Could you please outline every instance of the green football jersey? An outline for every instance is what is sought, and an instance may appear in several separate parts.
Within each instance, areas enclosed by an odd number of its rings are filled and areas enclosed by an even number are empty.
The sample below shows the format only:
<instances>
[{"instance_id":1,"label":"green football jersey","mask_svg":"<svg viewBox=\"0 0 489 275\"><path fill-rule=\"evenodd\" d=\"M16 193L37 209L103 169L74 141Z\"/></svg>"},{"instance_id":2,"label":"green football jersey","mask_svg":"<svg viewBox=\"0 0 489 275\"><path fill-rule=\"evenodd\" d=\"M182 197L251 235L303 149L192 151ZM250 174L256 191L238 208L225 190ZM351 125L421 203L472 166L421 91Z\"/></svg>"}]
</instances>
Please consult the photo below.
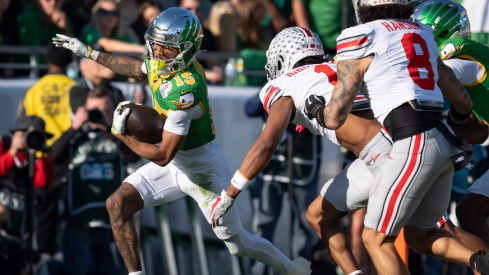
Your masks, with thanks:
<instances>
[{"instance_id":1,"label":"green football jersey","mask_svg":"<svg viewBox=\"0 0 489 275\"><path fill-rule=\"evenodd\" d=\"M486 122L489 122L489 80L487 77L487 69L486 64L489 65L489 57L487 54L489 51L489 46L468 38L459 37L455 37L446 40L439 48L440 53L440 57L444 60L452 58L457 58L471 60L476 62L484 69L484 74L481 79L473 83L464 85L471 97L473 102L473 111L479 120Z\"/></svg>"},{"instance_id":2,"label":"green football jersey","mask_svg":"<svg viewBox=\"0 0 489 275\"><path fill-rule=\"evenodd\" d=\"M207 86L205 75L202 66L196 60L192 65L174 74L163 76L158 76L148 72L148 80L152 95L152 100L153 108L166 117L168 116L168 112L175 110L183 110L198 105L203 109L203 115L199 118L191 122L188 134L180 150L190 150L201 146L215 139L215 130L212 118L212 111L209 105ZM147 71L152 72L148 64Z\"/></svg>"}]
</instances>

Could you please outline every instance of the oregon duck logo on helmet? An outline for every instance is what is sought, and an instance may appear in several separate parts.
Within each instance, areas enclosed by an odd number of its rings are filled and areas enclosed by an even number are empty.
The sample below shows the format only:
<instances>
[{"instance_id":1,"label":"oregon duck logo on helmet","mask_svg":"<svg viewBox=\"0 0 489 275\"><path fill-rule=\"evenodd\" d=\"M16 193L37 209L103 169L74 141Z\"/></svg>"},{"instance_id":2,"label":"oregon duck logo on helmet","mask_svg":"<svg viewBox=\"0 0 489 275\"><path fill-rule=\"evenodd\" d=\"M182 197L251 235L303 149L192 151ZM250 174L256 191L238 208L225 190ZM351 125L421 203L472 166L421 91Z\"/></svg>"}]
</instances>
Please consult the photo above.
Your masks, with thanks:
<instances>
[{"instance_id":1,"label":"oregon duck logo on helmet","mask_svg":"<svg viewBox=\"0 0 489 275\"><path fill-rule=\"evenodd\" d=\"M411 17L411 21L417 21L429 26L434 30L434 34L438 45L441 45L446 39L458 36L470 38L471 36L470 24L466 9L458 3L447 0L429 0L419 5L416 9Z\"/></svg>"}]
</instances>

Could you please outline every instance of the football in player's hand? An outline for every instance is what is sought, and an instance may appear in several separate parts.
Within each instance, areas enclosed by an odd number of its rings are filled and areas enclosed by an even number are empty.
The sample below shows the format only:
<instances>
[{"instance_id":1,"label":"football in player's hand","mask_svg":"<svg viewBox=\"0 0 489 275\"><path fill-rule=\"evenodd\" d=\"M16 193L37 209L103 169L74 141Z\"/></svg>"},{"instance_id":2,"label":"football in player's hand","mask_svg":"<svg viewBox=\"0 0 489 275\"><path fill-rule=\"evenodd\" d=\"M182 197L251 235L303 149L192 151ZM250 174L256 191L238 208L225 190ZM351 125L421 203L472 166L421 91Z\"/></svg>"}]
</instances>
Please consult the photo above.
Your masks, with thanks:
<instances>
[{"instance_id":1,"label":"football in player's hand","mask_svg":"<svg viewBox=\"0 0 489 275\"><path fill-rule=\"evenodd\" d=\"M135 104L131 103L126 105L121 108L121 113L127 108L131 109L131 112L126 121L126 134L132 136L140 141L152 144L160 143L162 139L162 134L165 121L164 117L154 109L148 106L144 105Z\"/></svg>"}]
</instances>

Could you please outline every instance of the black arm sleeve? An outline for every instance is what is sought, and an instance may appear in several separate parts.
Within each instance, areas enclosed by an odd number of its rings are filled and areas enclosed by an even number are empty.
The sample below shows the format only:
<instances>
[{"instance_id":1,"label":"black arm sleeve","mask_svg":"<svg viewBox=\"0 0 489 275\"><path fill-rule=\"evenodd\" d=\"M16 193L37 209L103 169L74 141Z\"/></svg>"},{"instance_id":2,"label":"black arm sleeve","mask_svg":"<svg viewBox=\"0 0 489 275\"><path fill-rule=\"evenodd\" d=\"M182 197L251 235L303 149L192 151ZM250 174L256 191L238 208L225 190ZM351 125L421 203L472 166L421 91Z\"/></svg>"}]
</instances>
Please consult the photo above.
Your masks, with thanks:
<instances>
[{"instance_id":1,"label":"black arm sleeve","mask_svg":"<svg viewBox=\"0 0 489 275\"><path fill-rule=\"evenodd\" d=\"M127 146L122 142L114 137L113 137L118 145L119 150L120 148L121 155L123 158L125 163L134 163L141 159L142 158L135 153Z\"/></svg>"},{"instance_id":2,"label":"black arm sleeve","mask_svg":"<svg viewBox=\"0 0 489 275\"><path fill-rule=\"evenodd\" d=\"M51 153L55 164L65 163L69 156L69 147L71 138L74 136L77 131L71 127L61 135L51 146Z\"/></svg>"}]
</instances>

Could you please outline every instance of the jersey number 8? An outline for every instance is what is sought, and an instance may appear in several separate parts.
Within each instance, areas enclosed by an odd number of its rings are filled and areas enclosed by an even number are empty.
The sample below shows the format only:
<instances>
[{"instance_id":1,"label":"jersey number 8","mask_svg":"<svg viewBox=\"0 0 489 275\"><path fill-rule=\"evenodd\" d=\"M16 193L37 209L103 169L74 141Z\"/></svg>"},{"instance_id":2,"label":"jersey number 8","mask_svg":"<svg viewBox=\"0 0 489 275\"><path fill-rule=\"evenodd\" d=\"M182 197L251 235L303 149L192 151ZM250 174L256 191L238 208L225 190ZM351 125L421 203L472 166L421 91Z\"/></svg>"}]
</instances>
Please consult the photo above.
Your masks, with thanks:
<instances>
[{"instance_id":1,"label":"jersey number 8","mask_svg":"<svg viewBox=\"0 0 489 275\"><path fill-rule=\"evenodd\" d=\"M416 85L425 90L434 90L435 86L434 73L432 65L430 61L430 57L427 44L425 40L417 33L405 33L401 41L406 54L407 59L409 60L408 69L410 76ZM427 71L427 77L420 77L420 69L423 68Z\"/></svg>"}]
</instances>

